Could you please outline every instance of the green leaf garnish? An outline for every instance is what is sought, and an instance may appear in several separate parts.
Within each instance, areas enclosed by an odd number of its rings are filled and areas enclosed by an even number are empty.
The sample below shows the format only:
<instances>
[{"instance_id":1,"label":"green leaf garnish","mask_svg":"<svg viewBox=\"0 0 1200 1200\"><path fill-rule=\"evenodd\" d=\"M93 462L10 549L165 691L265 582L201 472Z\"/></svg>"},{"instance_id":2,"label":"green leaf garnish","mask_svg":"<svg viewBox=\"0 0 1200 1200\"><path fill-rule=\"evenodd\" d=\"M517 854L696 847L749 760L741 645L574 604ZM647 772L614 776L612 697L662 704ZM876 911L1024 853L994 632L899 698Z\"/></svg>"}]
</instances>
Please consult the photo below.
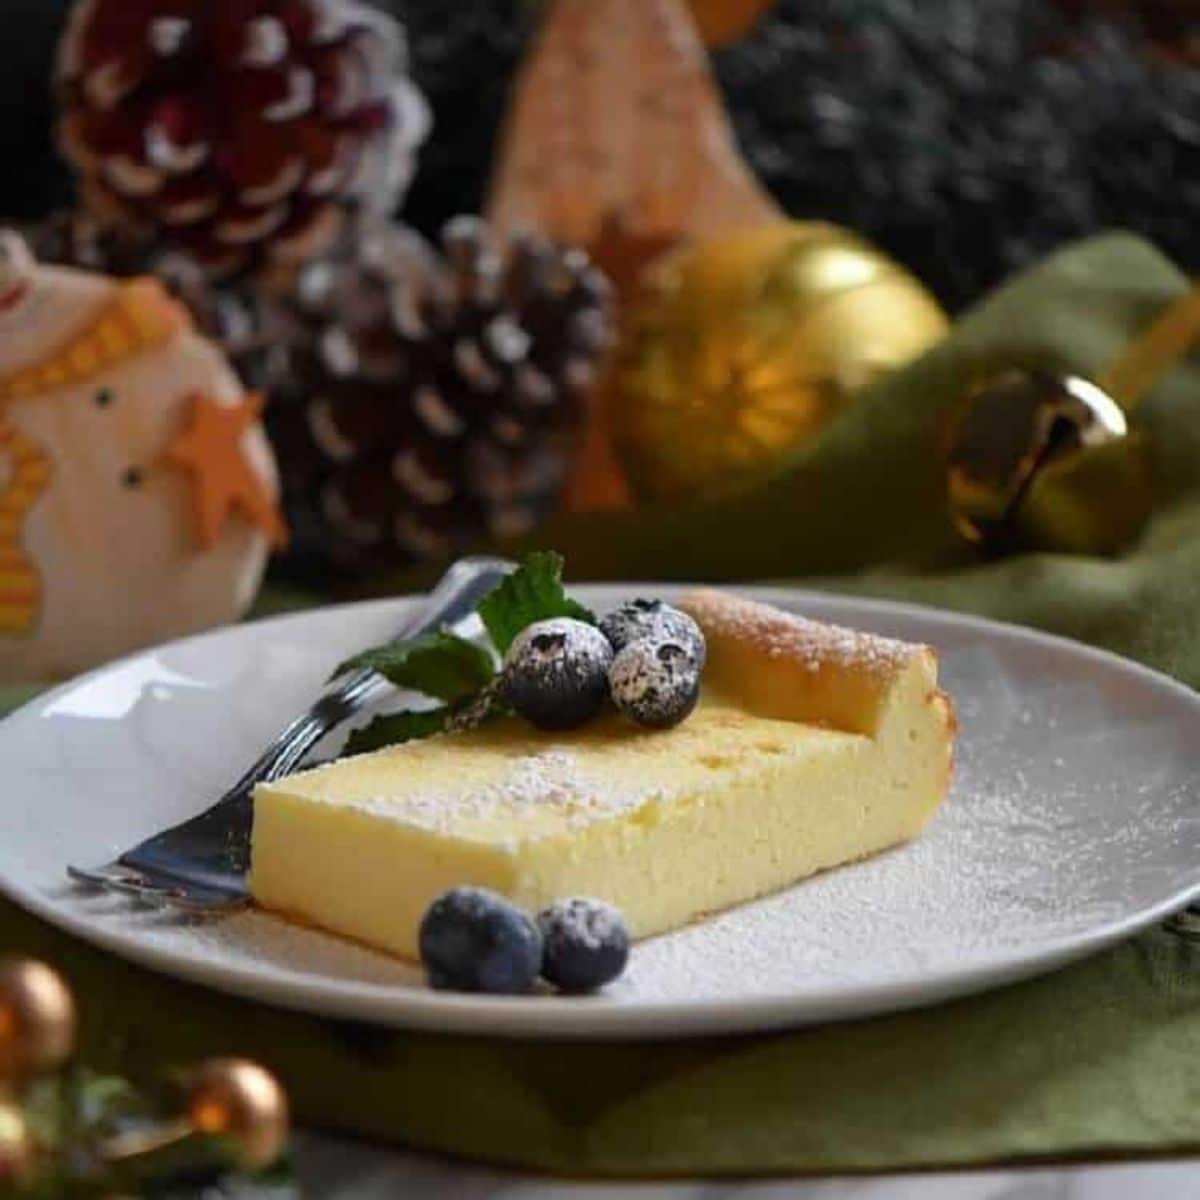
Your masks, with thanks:
<instances>
[{"instance_id":1,"label":"green leaf garnish","mask_svg":"<svg viewBox=\"0 0 1200 1200\"><path fill-rule=\"evenodd\" d=\"M332 678L362 667L377 671L394 684L444 702L440 707L381 715L366 726L351 733L342 752L347 755L369 752L452 729L473 728L506 709L499 697L495 658L486 648L444 630L370 649L340 664ZM568 617L595 624L594 614L567 596L562 583L563 557L552 551L530 553L521 564L478 603L477 611L497 651L503 655L517 635L534 622L557 617Z\"/></svg>"},{"instance_id":2,"label":"green leaf garnish","mask_svg":"<svg viewBox=\"0 0 1200 1200\"><path fill-rule=\"evenodd\" d=\"M449 730L474 729L491 719L508 711L494 682L457 702L427 710L408 710L376 717L370 724L351 733L342 752L343 756L376 750Z\"/></svg>"},{"instance_id":3,"label":"green leaf garnish","mask_svg":"<svg viewBox=\"0 0 1200 1200\"><path fill-rule=\"evenodd\" d=\"M449 705L424 711L408 711L378 716L367 725L350 733L343 752L343 756L368 752L435 734L444 731L453 711Z\"/></svg>"},{"instance_id":4,"label":"green leaf garnish","mask_svg":"<svg viewBox=\"0 0 1200 1200\"><path fill-rule=\"evenodd\" d=\"M502 656L520 632L535 622L556 617L568 617L595 624L595 617L590 611L567 596L562 583L563 557L552 551L531 552L518 567L483 598L478 607L478 613L497 650Z\"/></svg>"},{"instance_id":5,"label":"green leaf garnish","mask_svg":"<svg viewBox=\"0 0 1200 1200\"><path fill-rule=\"evenodd\" d=\"M484 648L444 629L414 639L399 641L365 651L340 664L334 673L335 677L354 669L366 667L377 671L398 687L413 690L437 699L453 702L474 694L491 680L495 671L492 655Z\"/></svg>"}]
</instances>

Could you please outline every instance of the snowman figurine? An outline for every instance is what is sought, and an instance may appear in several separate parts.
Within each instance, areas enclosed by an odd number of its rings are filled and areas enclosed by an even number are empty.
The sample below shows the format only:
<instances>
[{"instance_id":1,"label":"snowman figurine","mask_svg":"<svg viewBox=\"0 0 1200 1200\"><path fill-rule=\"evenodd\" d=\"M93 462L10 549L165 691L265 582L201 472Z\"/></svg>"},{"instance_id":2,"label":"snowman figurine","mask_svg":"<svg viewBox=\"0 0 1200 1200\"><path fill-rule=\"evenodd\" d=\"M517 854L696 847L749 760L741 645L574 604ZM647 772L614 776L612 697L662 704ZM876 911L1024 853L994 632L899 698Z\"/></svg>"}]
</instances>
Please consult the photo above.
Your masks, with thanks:
<instances>
[{"instance_id":1,"label":"snowman figurine","mask_svg":"<svg viewBox=\"0 0 1200 1200\"><path fill-rule=\"evenodd\" d=\"M0 680L32 680L66 675L148 644L231 620L243 613L257 590L270 546L284 540L274 461L258 419L261 399L246 393L219 350L196 333L186 313L154 279L117 280L71 269L38 265L18 235L0 230Z\"/></svg>"}]
</instances>

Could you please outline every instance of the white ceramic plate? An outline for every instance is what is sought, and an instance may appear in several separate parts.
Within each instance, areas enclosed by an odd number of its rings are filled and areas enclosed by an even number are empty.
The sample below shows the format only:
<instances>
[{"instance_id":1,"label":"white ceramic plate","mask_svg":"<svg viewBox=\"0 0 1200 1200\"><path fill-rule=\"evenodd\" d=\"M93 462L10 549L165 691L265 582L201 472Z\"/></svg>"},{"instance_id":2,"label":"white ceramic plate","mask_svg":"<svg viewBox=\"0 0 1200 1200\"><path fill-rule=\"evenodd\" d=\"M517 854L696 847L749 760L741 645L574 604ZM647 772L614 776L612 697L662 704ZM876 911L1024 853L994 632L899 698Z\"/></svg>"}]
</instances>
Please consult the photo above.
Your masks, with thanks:
<instances>
[{"instance_id":1,"label":"white ceramic plate","mask_svg":"<svg viewBox=\"0 0 1200 1200\"><path fill-rule=\"evenodd\" d=\"M62 686L0 723L0 756L7 778L0 802L0 888L36 915L124 957L219 989L324 1014L427 1029L542 1037L650 1037L757 1030L917 1006L1026 977L1098 949L1160 919L1200 892L1200 696L1162 676L1108 654L1018 628L920 608L784 590L738 589L809 615L935 645L962 724L952 795L917 842L636 947L628 973L602 996L495 998L429 992L412 966L254 911L201 924L71 888L63 875L67 862L100 863L146 835L204 808L293 714L309 702L335 662L393 632L407 602L399 600L328 609L220 630L129 658ZM668 585L575 588L581 599L600 610L631 594L674 594Z\"/></svg>"}]
</instances>

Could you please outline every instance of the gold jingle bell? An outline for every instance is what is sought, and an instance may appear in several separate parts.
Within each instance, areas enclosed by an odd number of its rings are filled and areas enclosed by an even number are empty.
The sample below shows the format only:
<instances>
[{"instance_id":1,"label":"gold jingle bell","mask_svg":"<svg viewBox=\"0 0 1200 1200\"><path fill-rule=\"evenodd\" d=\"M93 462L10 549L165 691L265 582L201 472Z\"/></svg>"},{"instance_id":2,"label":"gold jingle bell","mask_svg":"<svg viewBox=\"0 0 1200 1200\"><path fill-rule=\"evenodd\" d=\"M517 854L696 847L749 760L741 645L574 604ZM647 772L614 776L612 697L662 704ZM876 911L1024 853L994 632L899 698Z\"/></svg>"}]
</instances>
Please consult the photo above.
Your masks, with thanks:
<instances>
[{"instance_id":1,"label":"gold jingle bell","mask_svg":"<svg viewBox=\"0 0 1200 1200\"><path fill-rule=\"evenodd\" d=\"M949 321L920 281L880 251L848 231L828 223L780 221L699 241L672 252L650 269L625 321L607 413L610 435L640 501L685 501L738 487L781 467L793 453L823 431L865 385L913 360L945 335Z\"/></svg>"},{"instance_id":2,"label":"gold jingle bell","mask_svg":"<svg viewBox=\"0 0 1200 1200\"><path fill-rule=\"evenodd\" d=\"M30 959L8 959L0 963L0 1083L17 1082L55 1070L69 1058L74 1048L76 1020L74 1000L63 979L47 965Z\"/></svg>"},{"instance_id":3,"label":"gold jingle bell","mask_svg":"<svg viewBox=\"0 0 1200 1200\"><path fill-rule=\"evenodd\" d=\"M959 413L947 454L947 490L954 523L966 539L995 554L1021 549L1101 555L1116 553L1139 534L1153 508L1154 492L1148 442L1144 434L1130 426L1129 419L1157 381L1200 340L1200 289L1194 289L1170 305L1092 380L1020 368L1003 370L972 390Z\"/></svg>"},{"instance_id":4,"label":"gold jingle bell","mask_svg":"<svg viewBox=\"0 0 1200 1200\"><path fill-rule=\"evenodd\" d=\"M997 551L1037 540L1024 522L1026 504L1039 473L1052 463L1065 461L1085 448L1102 446L1125 438L1129 428L1124 411L1105 391L1081 377L1012 368L985 381L970 394L955 429L948 457L950 497L956 525L967 540Z\"/></svg>"}]
</instances>

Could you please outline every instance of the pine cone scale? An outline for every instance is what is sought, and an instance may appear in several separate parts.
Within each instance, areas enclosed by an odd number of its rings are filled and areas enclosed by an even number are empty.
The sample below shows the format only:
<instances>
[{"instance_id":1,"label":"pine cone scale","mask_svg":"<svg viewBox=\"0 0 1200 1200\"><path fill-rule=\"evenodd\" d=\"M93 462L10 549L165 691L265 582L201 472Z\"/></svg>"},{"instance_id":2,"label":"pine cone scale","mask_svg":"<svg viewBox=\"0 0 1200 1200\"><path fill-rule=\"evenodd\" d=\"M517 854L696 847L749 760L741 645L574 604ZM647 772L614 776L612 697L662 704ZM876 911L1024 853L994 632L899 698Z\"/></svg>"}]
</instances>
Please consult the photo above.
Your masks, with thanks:
<instances>
[{"instance_id":1,"label":"pine cone scale","mask_svg":"<svg viewBox=\"0 0 1200 1200\"><path fill-rule=\"evenodd\" d=\"M164 185L159 195L158 211L164 223L172 228L199 224L206 221L218 211L220 206L220 191L212 177L198 174L178 180L173 180Z\"/></svg>"}]
</instances>

